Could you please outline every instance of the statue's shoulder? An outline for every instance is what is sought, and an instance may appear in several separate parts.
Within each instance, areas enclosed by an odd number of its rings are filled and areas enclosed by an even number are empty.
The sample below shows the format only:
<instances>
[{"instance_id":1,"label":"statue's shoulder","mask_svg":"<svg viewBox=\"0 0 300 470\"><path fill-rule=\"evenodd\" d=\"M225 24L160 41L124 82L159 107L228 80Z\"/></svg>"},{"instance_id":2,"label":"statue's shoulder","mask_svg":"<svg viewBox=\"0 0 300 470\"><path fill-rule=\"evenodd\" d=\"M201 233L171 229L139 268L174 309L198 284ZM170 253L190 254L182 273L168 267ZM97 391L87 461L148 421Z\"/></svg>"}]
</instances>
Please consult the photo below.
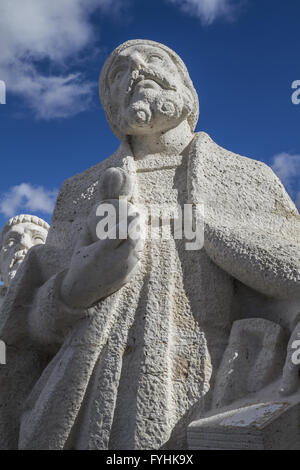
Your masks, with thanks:
<instances>
[{"instance_id":1,"label":"statue's shoulder","mask_svg":"<svg viewBox=\"0 0 300 470\"><path fill-rule=\"evenodd\" d=\"M232 213L238 210L247 211L250 207L254 211L262 208L266 211L274 211L275 206L285 207L285 212L299 213L287 193L282 183L270 167L265 163L230 151L220 146L207 134L202 131L196 134L190 149L189 168L189 189L193 200L201 200L211 205L219 204L223 208L233 207Z\"/></svg>"},{"instance_id":2,"label":"statue's shoulder","mask_svg":"<svg viewBox=\"0 0 300 470\"><path fill-rule=\"evenodd\" d=\"M121 145L113 154L99 163L87 169L80 173L76 174L69 178L65 180L63 184L60 192L70 192L78 194L84 192L89 188L98 183L102 173L108 168L114 166L119 166L119 162L124 153Z\"/></svg>"},{"instance_id":3,"label":"statue's shoulder","mask_svg":"<svg viewBox=\"0 0 300 470\"><path fill-rule=\"evenodd\" d=\"M72 239L76 237L76 233L81 230L82 224L91 210L98 196L98 184L104 171L108 168L121 166L124 155L124 149L122 144L117 151L106 159L84 171L71 177L64 182L59 192L52 218L51 225L47 240L47 243L61 248L72 247Z\"/></svg>"},{"instance_id":4,"label":"statue's shoulder","mask_svg":"<svg viewBox=\"0 0 300 470\"><path fill-rule=\"evenodd\" d=\"M235 153L218 145L206 132L197 132L195 136L192 148L192 151L198 159L201 158L202 163L208 168L212 168L219 169L220 172L228 171L230 176L230 170L232 170L234 178L235 179L240 170L244 175L244 170L248 170L252 173L274 174L271 168L263 162L252 158Z\"/></svg>"},{"instance_id":5,"label":"statue's shoulder","mask_svg":"<svg viewBox=\"0 0 300 470\"><path fill-rule=\"evenodd\" d=\"M71 177L65 180L59 192L53 216L53 220L62 219L72 219L72 214L75 215L79 212L83 212L89 209L91 202L94 198L101 176L106 169L113 166L119 166L124 154L122 147L121 145L118 150L106 159L82 172Z\"/></svg>"}]
</instances>

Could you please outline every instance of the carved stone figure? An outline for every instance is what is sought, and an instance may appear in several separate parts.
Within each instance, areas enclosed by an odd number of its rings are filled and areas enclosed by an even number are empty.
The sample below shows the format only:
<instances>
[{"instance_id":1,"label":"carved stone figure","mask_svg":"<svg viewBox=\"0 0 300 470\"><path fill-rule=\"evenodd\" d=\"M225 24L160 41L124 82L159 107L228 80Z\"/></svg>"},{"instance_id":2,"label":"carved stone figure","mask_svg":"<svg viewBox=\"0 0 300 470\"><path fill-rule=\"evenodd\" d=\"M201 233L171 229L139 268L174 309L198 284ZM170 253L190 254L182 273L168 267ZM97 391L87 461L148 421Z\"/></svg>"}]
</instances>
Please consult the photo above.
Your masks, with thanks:
<instances>
[{"instance_id":1,"label":"carved stone figure","mask_svg":"<svg viewBox=\"0 0 300 470\"><path fill-rule=\"evenodd\" d=\"M20 322L19 309L15 308L14 312L15 316L13 320L20 333L19 339L22 335L24 340L17 343L4 343L2 337L0 346L2 354L5 359L2 364L0 360L0 449L7 449L16 448L18 444L19 420L24 401L41 372L41 368L35 376L36 367L32 367L35 357L42 368L47 362L43 363L41 358L32 342L26 340L27 331ZM0 269L1 279L3 283L0 287L0 311L13 280L28 252L33 246L45 244L50 226L44 220L36 216L25 214L20 214L8 220L0 234ZM4 317L1 312L0 318Z\"/></svg>"},{"instance_id":2,"label":"carved stone figure","mask_svg":"<svg viewBox=\"0 0 300 470\"><path fill-rule=\"evenodd\" d=\"M298 386L298 368L287 365L281 382L283 359L276 357L276 343L286 352L288 336L297 334L300 292L300 215L278 178L264 163L234 154L220 147L205 133L194 133L199 111L197 94L184 64L177 54L164 45L145 40L133 40L119 46L106 61L100 77L100 97L111 129L121 141L119 149L111 156L94 167L67 180L59 193L48 238L45 245L32 248L17 273L5 300L2 311L0 337L20 350L26 346L35 359L25 364L32 381L25 388L30 391L18 417L20 425L16 437L14 427L7 447L16 445L21 449L187 449L187 426L219 406L241 398L242 393L253 393L253 374L258 363L260 387L272 386L272 393L278 394L281 387L292 393ZM204 205L204 247L200 250L187 250L185 239L143 237L142 232L136 237L99 239L95 236L99 220L95 210L108 201L116 207L121 196L127 196L128 220L134 226L146 226L149 220L142 218L144 208L165 206ZM230 344L245 344L230 333L234 321L254 317L264 320L234 328L237 336L258 335L250 344L251 376L232 396L228 387L222 396L216 387L223 386L224 354L230 355ZM272 333L271 350L266 360L275 368L270 374L265 373L263 357L256 361L255 347L270 347L261 329L267 324ZM195 225L200 215L195 211Z\"/></svg>"},{"instance_id":3,"label":"carved stone figure","mask_svg":"<svg viewBox=\"0 0 300 470\"><path fill-rule=\"evenodd\" d=\"M0 255L0 269L1 279L3 283L0 293L0 307L11 281L14 277L20 265L23 261L29 249L38 244L45 244L50 226L42 219L32 215L21 214L10 219L3 228L0 235L0 244L1 248Z\"/></svg>"}]
</instances>

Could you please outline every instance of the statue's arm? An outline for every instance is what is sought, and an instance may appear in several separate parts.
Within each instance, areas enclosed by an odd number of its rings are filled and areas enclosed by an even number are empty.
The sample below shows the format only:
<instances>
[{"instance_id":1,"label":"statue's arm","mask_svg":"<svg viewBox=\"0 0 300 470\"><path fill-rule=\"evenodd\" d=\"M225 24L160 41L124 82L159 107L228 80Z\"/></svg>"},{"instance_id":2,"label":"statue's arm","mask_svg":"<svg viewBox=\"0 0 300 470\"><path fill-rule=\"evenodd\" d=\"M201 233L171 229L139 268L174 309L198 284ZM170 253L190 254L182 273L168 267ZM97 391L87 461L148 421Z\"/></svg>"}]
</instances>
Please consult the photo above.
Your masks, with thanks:
<instances>
[{"instance_id":1,"label":"statue's arm","mask_svg":"<svg viewBox=\"0 0 300 470\"><path fill-rule=\"evenodd\" d=\"M204 247L211 259L232 276L256 291L275 298L300 298L300 215L279 179L268 165L233 153L219 146L206 133L198 133L195 138L189 155L188 174L188 188L189 198L192 203L204 205Z\"/></svg>"},{"instance_id":2,"label":"statue's arm","mask_svg":"<svg viewBox=\"0 0 300 470\"><path fill-rule=\"evenodd\" d=\"M232 276L253 289L270 297L279 298L300 298L300 239L284 239L279 233L267 234L261 229L241 228L235 227L231 229L222 229L206 223L204 245L208 254L213 261Z\"/></svg>"},{"instance_id":3,"label":"statue's arm","mask_svg":"<svg viewBox=\"0 0 300 470\"><path fill-rule=\"evenodd\" d=\"M208 197L204 208L205 216L205 229L204 246L212 260L235 278L252 288L268 296L278 298L300 298L300 217L299 213L282 184L271 168L263 163L235 155L218 148L213 143L213 152L219 152L215 164L220 169L220 174L214 179L207 190ZM206 173L200 183L200 188L206 184L207 179ZM216 171L214 167L209 174Z\"/></svg>"},{"instance_id":4,"label":"statue's arm","mask_svg":"<svg viewBox=\"0 0 300 470\"><path fill-rule=\"evenodd\" d=\"M235 278L255 290L275 299L284 299L300 305L300 234L300 217L296 213L286 224L288 230L285 237L280 231L275 230L272 234L256 226L255 229L239 229L235 226L225 230L207 224L205 231L205 248L212 260ZM293 347L295 341L300 337L300 321L297 325L298 314L291 309L286 305L279 317L284 320L291 330L291 335L287 351L287 355L280 387L280 394L289 395L295 392L299 387L299 365L292 362L292 357L295 351ZM275 223L280 221L273 215Z\"/></svg>"},{"instance_id":5,"label":"statue's arm","mask_svg":"<svg viewBox=\"0 0 300 470\"><path fill-rule=\"evenodd\" d=\"M85 315L85 311L81 309L73 309L64 304L60 297L59 287L65 272L63 264L59 261L63 258L60 252L50 246L42 245L31 248L9 288L2 306L0 320L0 336L9 344L17 344L24 339L30 339L38 344L49 346L49 350L53 350L62 343L70 328L77 321Z\"/></svg>"},{"instance_id":6,"label":"statue's arm","mask_svg":"<svg viewBox=\"0 0 300 470\"><path fill-rule=\"evenodd\" d=\"M86 315L86 311L82 308L78 309L67 306L63 301L61 297L60 290L62 282L67 271L66 260L62 251L51 246L47 245L35 247L29 254L28 258L25 261L27 265L23 277L20 281L18 287L19 291L26 290L28 298L24 301L24 306L27 310L26 316L27 328L32 339L41 344L46 345L51 349L57 345L62 344L66 336L75 323Z\"/></svg>"},{"instance_id":7,"label":"statue's arm","mask_svg":"<svg viewBox=\"0 0 300 470\"><path fill-rule=\"evenodd\" d=\"M45 254L45 249L41 251L42 256L38 257L36 270L40 271L45 282L36 290L29 314L28 323L32 334L40 341L47 343L58 343L63 341L66 335L77 322L91 313L91 308L102 300L117 291L128 282L134 276L139 265L140 252L142 248L143 242L141 238L133 239L129 237L124 240L113 237L105 239L93 239L92 233L96 233L96 226L97 222L96 212L93 207L90 216L89 221L79 235L70 259L66 260L63 253L58 252L56 266L51 273L47 270L47 259L53 259L53 253ZM128 217L131 224L139 224L139 216L136 212L133 216ZM60 258L65 260L62 264Z\"/></svg>"},{"instance_id":8,"label":"statue's arm","mask_svg":"<svg viewBox=\"0 0 300 470\"><path fill-rule=\"evenodd\" d=\"M87 315L87 311L82 308L77 309L67 306L62 300L60 292L61 284L67 270L55 274L41 286L35 290L28 314L28 324L29 330L33 339L42 344L47 345L51 348L54 346L62 344L66 336L72 327L81 319Z\"/></svg>"}]
</instances>

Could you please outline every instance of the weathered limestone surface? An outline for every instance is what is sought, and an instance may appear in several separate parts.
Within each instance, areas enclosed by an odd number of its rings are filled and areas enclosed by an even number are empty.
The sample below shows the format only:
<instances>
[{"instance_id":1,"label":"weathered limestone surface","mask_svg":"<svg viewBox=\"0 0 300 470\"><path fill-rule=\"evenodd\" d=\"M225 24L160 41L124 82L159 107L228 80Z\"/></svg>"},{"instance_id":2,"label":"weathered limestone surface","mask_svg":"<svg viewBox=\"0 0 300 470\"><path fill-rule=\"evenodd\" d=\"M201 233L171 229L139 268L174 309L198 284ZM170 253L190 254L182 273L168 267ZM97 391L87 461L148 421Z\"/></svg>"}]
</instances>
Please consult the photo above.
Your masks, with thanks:
<instances>
[{"instance_id":1,"label":"weathered limestone surface","mask_svg":"<svg viewBox=\"0 0 300 470\"><path fill-rule=\"evenodd\" d=\"M39 375L36 371L35 363L42 365L41 357L35 349L20 342L18 344L6 342L5 348L6 364L0 364L0 435L1 449L17 448L19 428L19 419L25 399ZM1 230L0 237L0 269L1 279L3 283L0 287L0 311L5 300L9 288L28 252L32 247L46 242L49 226L43 219L32 215L20 214L10 219ZM14 310L17 320L18 318L18 308ZM42 364L45 366L47 362Z\"/></svg>"},{"instance_id":2,"label":"weathered limestone surface","mask_svg":"<svg viewBox=\"0 0 300 470\"><path fill-rule=\"evenodd\" d=\"M131 449L188 448L187 426L209 413L219 414L218 399L230 402L252 391L256 382L255 370L258 366L258 385L264 389L274 385L267 401L275 401L281 387L290 393L297 386L298 369L285 363L282 383L280 378L290 336L297 335L300 292L300 216L281 183L269 167L262 163L233 153L220 147L205 133L194 133L198 115L198 98L185 66L179 57L165 46L150 41L138 40L123 44L113 52L104 66L100 80L100 96L111 128L121 141L119 149L106 160L65 182L58 196L47 244L31 249L12 283L2 308L0 337L16 348L27 375L26 401L18 417L19 429L12 425L8 412L3 421L8 431L9 439L0 434L2 448L39 449ZM100 240L95 237L97 223L96 208L108 201L114 204L126 194L133 224L147 226L142 217L145 206L204 204L204 248L197 251L186 251L185 240L144 238L120 240ZM249 382L230 397L230 387L221 374L227 367L222 360L230 350L232 337L245 336L251 350ZM256 359L262 350L270 346L272 350L266 361ZM235 321L247 317L247 329L237 328ZM217 391L219 382L224 386L224 396ZM35 358L22 356L24 348ZM277 358L277 344L284 350ZM233 387L240 378L237 368ZM260 330L266 325L270 336ZM237 339L244 353L245 343ZM21 385L23 376L15 379ZM200 213L195 212L195 224Z\"/></svg>"},{"instance_id":3,"label":"weathered limestone surface","mask_svg":"<svg viewBox=\"0 0 300 470\"><path fill-rule=\"evenodd\" d=\"M299 425L299 393L297 397L290 398L284 401L261 401L257 403L248 403L240 404L240 407L229 411L225 411L192 423L189 427L188 432L188 437L189 449L196 450L299 450L299 442L300 438Z\"/></svg>"},{"instance_id":4,"label":"weathered limestone surface","mask_svg":"<svg viewBox=\"0 0 300 470\"><path fill-rule=\"evenodd\" d=\"M0 237L0 278L3 283L0 287L0 309L3 302L6 292L20 265L23 262L26 255L30 248L38 244L45 244L50 226L42 219L33 215L21 214L10 219L1 230Z\"/></svg>"},{"instance_id":5,"label":"weathered limestone surface","mask_svg":"<svg viewBox=\"0 0 300 470\"><path fill-rule=\"evenodd\" d=\"M300 449L300 437L299 416L300 396L299 391L292 395L283 399L278 396L280 377L286 357L287 339L284 329L277 324L264 319L252 318L234 322L227 347L225 351L218 371L214 388L212 410L208 411L205 417L191 423L188 428L188 445L190 449L206 450L236 449L278 450Z\"/></svg>"},{"instance_id":6,"label":"weathered limestone surface","mask_svg":"<svg viewBox=\"0 0 300 470\"><path fill-rule=\"evenodd\" d=\"M233 323L228 344L224 354L216 376L216 381L213 394L213 408L221 408L234 402L239 399L262 389L278 378L282 371L285 360L287 344L287 340L286 335L282 327L275 323L268 320L257 318L236 321Z\"/></svg>"}]
</instances>

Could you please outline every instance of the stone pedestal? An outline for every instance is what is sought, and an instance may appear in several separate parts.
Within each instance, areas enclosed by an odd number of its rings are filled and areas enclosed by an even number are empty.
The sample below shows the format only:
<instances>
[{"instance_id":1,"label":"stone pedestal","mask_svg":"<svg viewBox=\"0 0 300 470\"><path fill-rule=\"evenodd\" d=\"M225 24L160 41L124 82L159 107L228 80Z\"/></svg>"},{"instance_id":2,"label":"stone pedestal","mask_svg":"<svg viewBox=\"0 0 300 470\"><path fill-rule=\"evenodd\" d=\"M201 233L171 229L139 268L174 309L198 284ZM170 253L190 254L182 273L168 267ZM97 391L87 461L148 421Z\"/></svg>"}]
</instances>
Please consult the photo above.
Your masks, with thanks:
<instances>
[{"instance_id":1,"label":"stone pedestal","mask_svg":"<svg viewBox=\"0 0 300 470\"><path fill-rule=\"evenodd\" d=\"M300 428L299 424L300 410L300 398L298 394L298 397L293 399L264 402L242 406L238 408L225 411L219 413L191 423L188 429L188 441L189 449L194 450L300 450Z\"/></svg>"}]
</instances>

